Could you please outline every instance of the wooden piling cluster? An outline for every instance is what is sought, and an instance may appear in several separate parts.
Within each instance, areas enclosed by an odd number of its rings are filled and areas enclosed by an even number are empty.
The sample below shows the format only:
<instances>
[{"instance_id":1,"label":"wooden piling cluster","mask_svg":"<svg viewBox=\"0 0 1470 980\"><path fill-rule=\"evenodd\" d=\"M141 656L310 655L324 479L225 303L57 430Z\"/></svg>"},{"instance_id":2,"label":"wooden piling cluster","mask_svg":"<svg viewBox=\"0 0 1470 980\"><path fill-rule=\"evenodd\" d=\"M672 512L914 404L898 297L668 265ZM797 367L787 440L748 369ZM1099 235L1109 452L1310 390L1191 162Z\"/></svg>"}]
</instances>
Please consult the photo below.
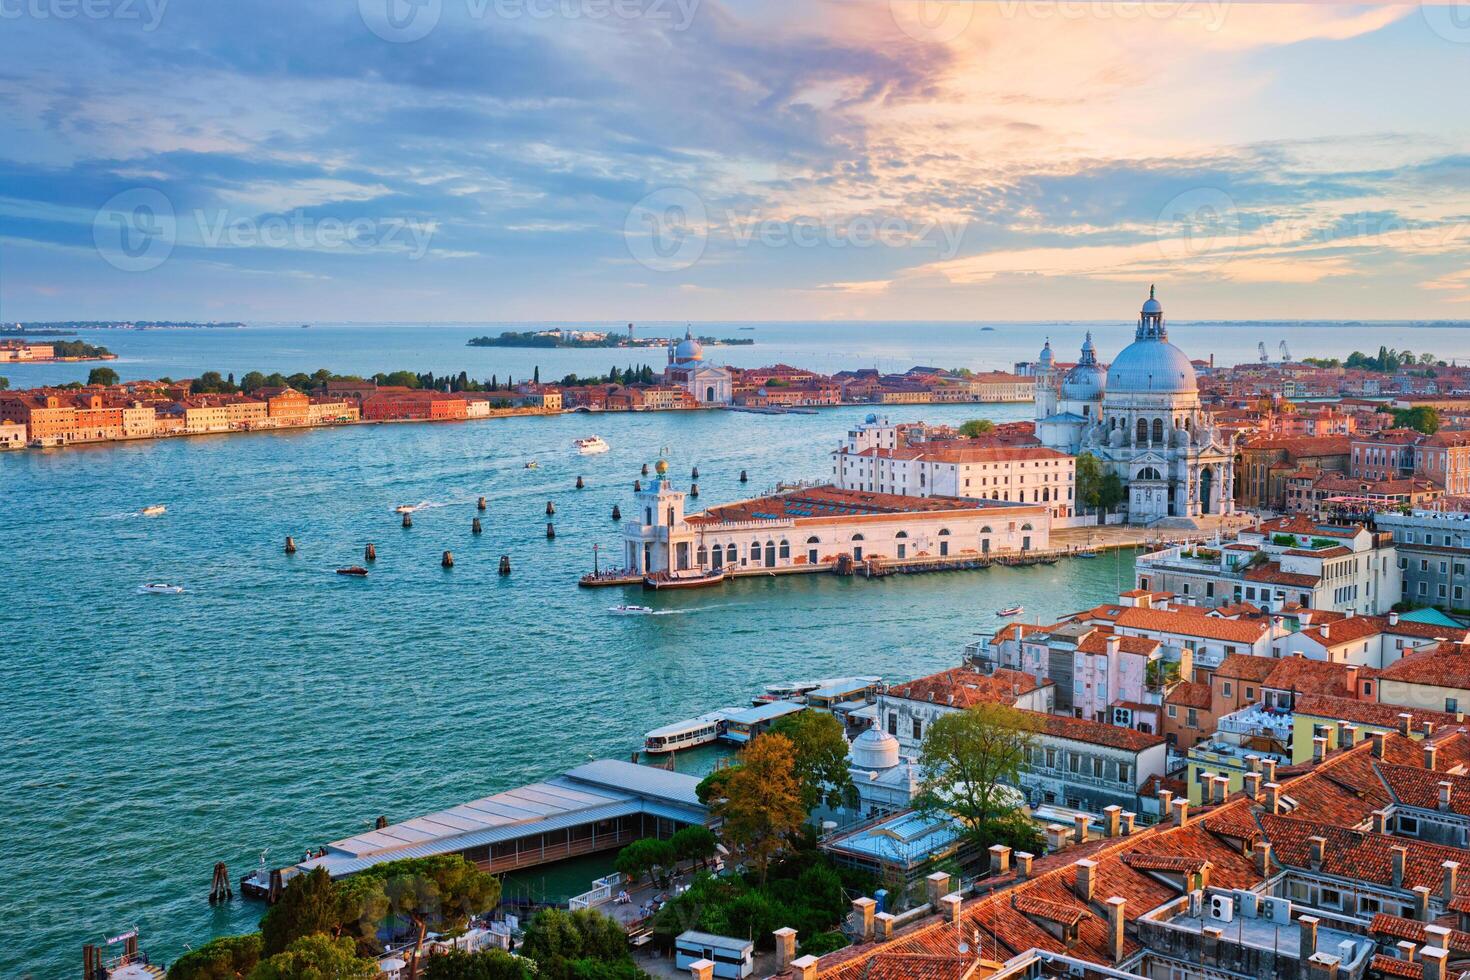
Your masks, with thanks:
<instances>
[{"instance_id":1,"label":"wooden piling cluster","mask_svg":"<svg viewBox=\"0 0 1470 980\"><path fill-rule=\"evenodd\" d=\"M213 905L230 901L233 897L233 890L226 864L222 861L215 864L209 897L209 903Z\"/></svg>"}]
</instances>

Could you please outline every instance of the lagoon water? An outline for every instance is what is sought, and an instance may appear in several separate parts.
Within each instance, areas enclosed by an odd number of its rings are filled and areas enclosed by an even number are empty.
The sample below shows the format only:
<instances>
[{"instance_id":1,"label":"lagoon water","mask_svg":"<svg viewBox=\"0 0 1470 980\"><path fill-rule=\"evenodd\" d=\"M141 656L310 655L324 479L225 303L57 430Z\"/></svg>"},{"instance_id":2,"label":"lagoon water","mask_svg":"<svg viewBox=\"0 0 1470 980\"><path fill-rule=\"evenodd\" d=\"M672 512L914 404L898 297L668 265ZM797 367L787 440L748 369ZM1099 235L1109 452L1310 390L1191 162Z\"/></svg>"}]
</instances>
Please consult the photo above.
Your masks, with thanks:
<instances>
[{"instance_id":1,"label":"lagoon water","mask_svg":"<svg viewBox=\"0 0 1470 980\"><path fill-rule=\"evenodd\" d=\"M75 969L81 945L137 925L155 959L168 959L214 935L253 929L262 907L239 901L213 910L206 902L212 864L223 859L237 878L267 849L273 865L369 826L380 813L395 821L553 774L593 757L627 757L650 727L744 701L766 682L869 672L901 680L958 663L963 642L998 623L992 611L1019 601L1035 621L1104 600L1131 583L1131 555L1045 567L860 581L824 576L742 581L714 590L646 596L639 590L578 590L575 578L592 567L594 543L617 552L612 504L628 506L639 465L664 453L681 482L697 463L704 505L826 473L825 449L867 410L841 407L806 417L711 412L557 417L190 438L0 456L0 660L5 750L0 785L8 816L0 859L1 976L60 976ZM462 339L484 328L296 327L212 332L102 333L124 376L187 376L202 370L423 370L556 375L603 370L630 352L466 350ZM1025 355L1042 328L1009 329L1003 356L981 334L856 331L840 364L819 348L840 332L817 324L818 341L783 326L797 340L710 352L745 364L781 360L831 370L863 361L999 367ZM1026 418L1031 406L912 406L889 414L904 419ZM15 386L84 377L85 364L7 368ZM358 561L370 540L380 556L368 579L337 577L332 569ZM614 447L606 456L575 457L571 440L596 432ZM647 602L668 615L628 618L606 612L617 601ZM146 580L184 583L183 596L137 594ZM489 497L483 536L469 534L476 496ZM1415 348L1443 347L1460 332L1429 331ZM557 539L545 540L545 502L555 499ZM425 503L404 531L393 506ZM513 576L495 574L499 555L511 555ZM137 511L158 502L169 509L153 519ZM441 551L454 551L456 568L440 569ZM289 533L301 550L288 558L281 547Z\"/></svg>"}]
</instances>

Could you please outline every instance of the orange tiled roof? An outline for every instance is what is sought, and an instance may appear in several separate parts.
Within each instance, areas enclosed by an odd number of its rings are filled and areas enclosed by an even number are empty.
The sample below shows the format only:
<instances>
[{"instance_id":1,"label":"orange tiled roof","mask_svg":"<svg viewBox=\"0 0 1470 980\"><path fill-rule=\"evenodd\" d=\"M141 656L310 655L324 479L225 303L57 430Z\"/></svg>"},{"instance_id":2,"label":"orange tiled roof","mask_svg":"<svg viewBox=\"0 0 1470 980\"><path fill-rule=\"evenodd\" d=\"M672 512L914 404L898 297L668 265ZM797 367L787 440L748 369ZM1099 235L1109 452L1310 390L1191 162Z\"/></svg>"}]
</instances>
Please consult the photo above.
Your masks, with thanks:
<instances>
[{"instance_id":1,"label":"orange tiled roof","mask_svg":"<svg viewBox=\"0 0 1470 980\"><path fill-rule=\"evenodd\" d=\"M1351 665L1310 659L1298 653L1277 660L1269 675L1261 682L1264 687L1295 692L1301 694L1318 694L1336 697L1351 698L1357 693L1352 687L1352 678L1375 679L1379 674L1376 668L1358 667L1354 670Z\"/></svg>"},{"instance_id":2,"label":"orange tiled roof","mask_svg":"<svg viewBox=\"0 0 1470 980\"><path fill-rule=\"evenodd\" d=\"M1470 688L1470 645L1454 642L1446 642L1410 652L1382 672L1383 678L1404 683L1459 689ZM1465 631L1433 627L1432 631L1442 636L1448 633L1461 635L1451 637L1457 640L1464 638ZM1416 624L1424 627L1430 624Z\"/></svg>"},{"instance_id":3,"label":"orange tiled roof","mask_svg":"<svg viewBox=\"0 0 1470 980\"><path fill-rule=\"evenodd\" d=\"M1467 855L1464 849L1429 843L1410 838L1362 831L1319 821L1262 813L1257 818L1272 846L1275 860L1284 866L1311 869L1311 837L1323 837L1326 842L1320 871L1350 879L1392 886L1392 847L1401 846L1407 849L1402 889L1425 886L1434 891L1441 888L1444 874L1442 863L1447 860L1461 860Z\"/></svg>"},{"instance_id":4,"label":"orange tiled roof","mask_svg":"<svg viewBox=\"0 0 1470 980\"><path fill-rule=\"evenodd\" d=\"M1261 682L1267 678L1278 663L1273 658L1248 654L1227 654L1216 669L1215 674L1223 678Z\"/></svg>"},{"instance_id":5,"label":"orange tiled roof","mask_svg":"<svg viewBox=\"0 0 1470 980\"><path fill-rule=\"evenodd\" d=\"M1251 644L1259 640L1268 627L1263 621L1249 621L1222 619L1170 610L1134 608L1124 608L1114 620L1119 627L1145 630Z\"/></svg>"},{"instance_id":6,"label":"orange tiled roof","mask_svg":"<svg viewBox=\"0 0 1470 980\"><path fill-rule=\"evenodd\" d=\"M1312 588L1320 582L1320 576L1310 574L1287 572L1282 572L1280 562L1266 562L1245 570L1244 578L1248 581Z\"/></svg>"},{"instance_id":7,"label":"orange tiled roof","mask_svg":"<svg viewBox=\"0 0 1470 980\"><path fill-rule=\"evenodd\" d=\"M1013 705L1020 696L1036 691L1041 685L1030 674L1006 668L999 668L989 675L981 674L971 668L959 667L893 686L887 692L888 697L950 705L957 708L968 708L984 703L997 703Z\"/></svg>"},{"instance_id":8,"label":"orange tiled roof","mask_svg":"<svg viewBox=\"0 0 1470 980\"><path fill-rule=\"evenodd\" d=\"M763 520L817 518L837 518L962 510L1011 509L1019 516L1037 511L1040 507L979 499L938 496L918 497L837 488L833 486L822 486L761 498L756 498L710 508L687 518L688 523L695 525L716 525L724 523Z\"/></svg>"},{"instance_id":9,"label":"orange tiled roof","mask_svg":"<svg viewBox=\"0 0 1470 980\"><path fill-rule=\"evenodd\" d=\"M1398 728L1400 714L1406 713L1411 716L1411 725L1417 728L1425 721L1431 721L1437 726L1450 726L1459 724L1461 720L1454 715L1442 712L1411 708L1395 705L1320 694L1303 694L1296 699L1294 709L1296 714L1344 720L1356 724L1366 724L1386 728Z\"/></svg>"},{"instance_id":10,"label":"orange tiled roof","mask_svg":"<svg viewBox=\"0 0 1470 980\"><path fill-rule=\"evenodd\" d=\"M1453 627L1447 627L1400 618L1391 626L1387 616L1353 615L1334 620L1327 624L1325 635L1322 627L1318 626L1301 631L1304 636L1329 647L1361 640L1370 636L1384 634L1418 637L1428 640L1437 639L1459 639L1470 636L1470 631Z\"/></svg>"},{"instance_id":11,"label":"orange tiled roof","mask_svg":"<svg viewBox=\"0 0 1470 980\"><path fill-rule=\"evenodd\" d=\"M1211 687L1207 684L1198 682L1184 681L1175 685L1164 697L1164 703L1200 709L1209 709L1212 702Z\"/></svg>"},{"instance_id":12,"label":"orange tiled roof","mask_svg":"<svg viewBox=\"0 0 1470 980\"><path fill-rule=\"evenodd\" d=\"M1143 733L1132 729L1121 728L1100 722L1063 716L1034 713L1041 721L1042 731L1054 737L1137 752L1165 742L1162 736Z\"/></svg>"},{"instance_id":13,"label":"orange tiled roof","mask_svg":"<svg viewBox=\"0 0 1470 980\"><path fill-rule=\"evenodd\" d=\"M1402 804L1424 810L1438 810L1440 783L1447 781L1450 785L1450 811L1463 816L1470 815L1470 777L1429 770L1419 767L1395 765L1381 763L1378 767L1380 774L1391 793Z\"/></svg>"},{"instance_id":14,"label":"orange tiled roof","mask_svg":"<svg viewBox=\"0 0 1470 980\"><path fill-rule=\"evenodd\" d=\"M1116 637L1119 648L1122 652L1147 656L1157 651L1161 647L1159 641L1143 637L1120 636L1104 629L1095 629L1084 637L1077 647L1078 652L1089 654L1104 654L1108 652L1110 638Z\"/></svg>"}]
</instances>

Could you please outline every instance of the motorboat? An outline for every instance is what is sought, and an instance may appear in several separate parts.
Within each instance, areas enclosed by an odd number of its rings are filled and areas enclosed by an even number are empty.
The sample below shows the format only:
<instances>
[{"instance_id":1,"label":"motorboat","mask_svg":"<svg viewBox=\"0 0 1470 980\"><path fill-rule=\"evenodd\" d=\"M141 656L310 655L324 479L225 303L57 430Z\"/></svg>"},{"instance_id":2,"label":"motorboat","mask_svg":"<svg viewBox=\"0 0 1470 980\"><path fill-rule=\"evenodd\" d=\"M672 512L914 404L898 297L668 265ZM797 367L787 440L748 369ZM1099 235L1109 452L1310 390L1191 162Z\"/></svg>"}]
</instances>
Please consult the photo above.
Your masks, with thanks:
<instances>
[{"instance_id":1,"label":"motorboat","mask_svg":"<svg viewBox=\"0 0 1470 980\"><path fill-rule=\"evenodd\" d=\"M160 594L181 594L185 591L184 587L165 583L147 583L139 587L139 593Z\"/></svg>"},{"instance_id":2,"label":"motorboat","mask_svg":"<svg viewBox=\"0 0 1470 980\"><path fill-rule=\"evenodd\" d=\"M649 615L655 611L650 607L641 605L625 604L619 604L609 607L609 611L615 614L622 615Z\"/></svg>"},{"instance_id":3,"label":"motorboat","mask_svg":"<svg viewBox=\"0 0 1470 980\"><path fill-rule=\"evenodd\" d=\"M394 508L394 513L405 514L415 512L416 507L412 505L399 505Z\"/></svg>"},{"instance_id":4,"label":"motorboat","mask_svg":"<svg viewBox=\"0 0 1470 980\"><path fill-rule=\"evenodd\" d=\"M368 571L365 567L359 566L351 566L336 569L336 574L343 575L363 577L368 576Z\"/></svg>"},{"instance_id":5,"label":"motorboat","mask_svg":"<svg viewBox=\"0 0 1470 980\"><path fill-rule=\"evenodd\" d=\"M537 461L533 460L529 460L524 464L524 468L528 470L532 470L537 469L539 465Z\"/></svg>"},{"instance_id":6,"label":"motorboat","mask_svg":"<svg viewBox=\"0 0 1470 980\"><path fill-rule=\"evenodd\" d=\"M996 615L1002 617L1011 617L1019 615L1025 611L1023 605L1014 605L997 611Z\"/></svg>"},{"instance_id":7,"label":"motorboat","mask_svg":"<svg viewBox=\"0 0 1470 980\"><path fill-rule=\"evenodd\" d=\"M584 455L605 453L610 450L609 444L598 435L576 439L573 444L578 453Z\"/></svg>"},{"instance_id":8,"label":"motorboat","mask_svg":"<svg viewBox=\"0 0 1470 980\"><path fill-rule=\"evenodd\" d=\"M144 507L140 512L143 516L157 516L166 512L167 508L165 505L158 504Z\"/></svg>"}]
</instances>

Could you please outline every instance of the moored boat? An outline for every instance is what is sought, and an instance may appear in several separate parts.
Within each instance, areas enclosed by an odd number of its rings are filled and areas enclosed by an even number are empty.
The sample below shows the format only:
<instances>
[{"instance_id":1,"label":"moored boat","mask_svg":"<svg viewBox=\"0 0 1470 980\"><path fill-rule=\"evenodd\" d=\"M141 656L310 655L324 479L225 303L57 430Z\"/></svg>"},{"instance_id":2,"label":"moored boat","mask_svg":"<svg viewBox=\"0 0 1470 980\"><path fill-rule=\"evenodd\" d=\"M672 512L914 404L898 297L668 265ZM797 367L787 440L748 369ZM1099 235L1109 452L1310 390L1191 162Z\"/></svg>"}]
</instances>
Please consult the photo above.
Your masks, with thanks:
<instances>
[{"instance_id":1,"label":"moored boat","mask_svg":"<svg viewBox=\"0 0 1470 980\"><path fill-rule=\"evenodd\" d=\"M727 576L723 569L700 572L677 574L662 572L644 575L643 584L645 588L654 590L698 588L721 584Z\"/></svg>"},{"instance_id":2,"label":"moored boat","mask_svg":"<svg viewBox=\"0 0 1470 980\"><path fill-rule=\"evenodd\" d=\"M997 611L995 615L1003 617L1010 617L1018 615L1024 612L1024 607L1020 605L1014 605Z\"/></svg>"},{"instance_id":3,"label":"moored boat","mask_svg":"<svg viewBox=\"0 0 1470 980\"><path fill-rule=\"evenodd\" d=\"M707 713L696 718L675 723L646 732L644 747L646 752L652 754L672 752L714 742L719 737L724 719L733 709Z\"/></svg>"},{"instance_id":4,"label":"moored boat","mask_svg":"<svg viewBox=\"0 0 1470 980\"><path fill-rule=\"evenodd\" d=\"M364 577L368 575L368 571L365 567L359 566L351 566L336 569L337 574L342 575Z\"/></svg>"}]
</instances>

